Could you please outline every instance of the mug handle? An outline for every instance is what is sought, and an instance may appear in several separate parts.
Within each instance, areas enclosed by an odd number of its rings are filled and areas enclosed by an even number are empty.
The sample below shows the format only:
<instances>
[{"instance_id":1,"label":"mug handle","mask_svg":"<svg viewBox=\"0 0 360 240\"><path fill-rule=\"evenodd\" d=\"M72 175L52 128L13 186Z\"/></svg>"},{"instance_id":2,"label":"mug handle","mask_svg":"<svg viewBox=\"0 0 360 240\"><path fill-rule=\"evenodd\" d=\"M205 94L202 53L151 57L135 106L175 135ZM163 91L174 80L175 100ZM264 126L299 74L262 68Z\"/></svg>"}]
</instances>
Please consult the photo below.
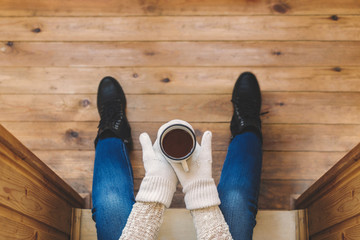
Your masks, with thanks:
<instances>
[{"instance_id":1,"label":"mug handle","mask_svg":"<svg viewBox=\"0 0 360 240\"><path fill-rule=\"evenodd\" d=\"M186 159L185 161L184 159L181 163L183 168L185 172L188 172L189 170L187 163Z\"/></svg>"}]
</instances>

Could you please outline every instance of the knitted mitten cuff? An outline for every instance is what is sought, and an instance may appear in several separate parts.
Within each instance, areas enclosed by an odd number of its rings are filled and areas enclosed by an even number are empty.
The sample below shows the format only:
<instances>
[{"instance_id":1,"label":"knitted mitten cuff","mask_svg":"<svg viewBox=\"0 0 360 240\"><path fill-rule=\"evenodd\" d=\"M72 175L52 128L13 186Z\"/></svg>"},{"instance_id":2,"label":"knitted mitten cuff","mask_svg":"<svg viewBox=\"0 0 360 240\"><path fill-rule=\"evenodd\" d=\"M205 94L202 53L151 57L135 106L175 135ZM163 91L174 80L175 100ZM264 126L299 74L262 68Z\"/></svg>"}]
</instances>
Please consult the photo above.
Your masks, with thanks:
<instances>
[{"instance_id":1,"label":"knitted mitten cuff","mask_svg":"<svg viewBox=\"0 0 360 240\"><path fill-rule=\"evenodd\" d=\"M136 201L143 202L156 202L164 204L167 208L170 206L173 196L173 195L176 190L176 184L173 183L167 179L166 179L162 177L153 176L149 177L144 177L144 178L141 183L139 191L136 197Z\"/></svg>"},{"instance_id":2,"label":"knitted mitten cuff","mask_svg":"<svg viewBox=\"0 0 360 240\"><path fill-rule=\"evenodd\" d=\"M218 194L218 192L214 181L211 177L211 179L200 179L196 181L189 184L183 188L183 192L185 193L185 198L184 198L186 206L187 209L191 210L209 207L212 206L220 205L220 200Z\"/></svg>"}]
</instances>

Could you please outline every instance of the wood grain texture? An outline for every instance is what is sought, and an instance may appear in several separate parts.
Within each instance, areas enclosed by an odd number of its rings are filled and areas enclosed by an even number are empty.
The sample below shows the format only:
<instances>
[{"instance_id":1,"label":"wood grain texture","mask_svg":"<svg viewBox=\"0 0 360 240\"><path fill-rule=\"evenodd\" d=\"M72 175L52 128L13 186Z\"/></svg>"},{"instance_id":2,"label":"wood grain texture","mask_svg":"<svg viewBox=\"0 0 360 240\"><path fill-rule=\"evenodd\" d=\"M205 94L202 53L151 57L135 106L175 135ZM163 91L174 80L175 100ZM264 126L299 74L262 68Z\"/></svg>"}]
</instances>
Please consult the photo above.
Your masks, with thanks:
<instances>
[{"instance_id":1,"label":"wood grain texture","mask_svg":"<svg viewBox=\"0 0 360 240\"><path fill-rule=\"evenodd\" d=\"M287 186L288 190L282 196L281 201L277 198L278 203L277 208L281 209L281 207L290 209L290 195L292 195L290 188L293 181L295 185L299 179L310 181L311 183L324 173L342 154L341 152L270 152L264 151L262 179L265 181L271 180L268 185L274 184L278 185L279 180L283 180L287 181L287 185L280 185L280 187ZM41 158L60 176L79 192L86 192L91 191L92 183L92 176L94 156L94 151L64 151L60 150L50 151L43 150L34 152ZM141 158L141 151L134 151L130 153L130 159L132 164L134 175L138 179L136 183L136 189L137 189L144 174L144 170ZM221 172L226 153L225 151L215 151L213 155L213 176L218 184ZM262 206L271 209L271 204L275 204L271 197L265 194L261 197L266 197L266 201L262 201ZM179 188L177 194L179 200L174 199L173 205L183 207L183 196ZM271 187L267 187L270 191L266 194L276 194L272 192L277 190L271 190Z\"/></svg>"},{"instance_id":2,"label":"wood grain texture","mask_svg":"<svg viewBox=\"0 0 360 240\"><path fill-rule=\"evenodd\" d=\"M293 195L300 195L316 180L272 180L262 179L261 184L258 207L261 209L267 209L288 210L293 209ZM80 182L78 178L72 179L67 179L68 183L75 188L80 192L88 192L92 187L92 176L88 176L87 178ZM181 186L179 184L174 195L170 208L185 208L184 197ZM134 191L136 196L139 189L142 179L135 177L134 180ZM215 176L214 179L217 184L219 181L219 176Z\"/></svg>"},{"instance_id":3,"label":"wood grain texture","mask_svg":"<svg viewBox=\"0 0 360 240\"><path fill-rule=\"evenodd\" d=\"M301 208L305 208L311 205L315 201L319 199L323 195L318 191L321 190L327 193L332 186L344 180L348 174L354 170L352 169L357 167L357 162L360 157L360 143L359 143L353 148L336 163L333 167L317 180L315 184L310 187L304 194L298 198L296 203L297 207Z\"/></svg>"},{"instance_id":4,"label":"wood grain texture","mask_svg":"<svg viewBox=\"0 0 360 240\"><path fill-rule=\"evenodd\" d=\"M83 207L83 199L68 185L34 155L1 125L0 126L0 222L3 227L10 226L3 231L1 231L0 236L6 239L68 239L70 232L70 227L71 211L72 207Z\"/></svg>"},{"instance_id":5,"label":"wood grain texture","mask_svg":"<svg viewBox=\"0 0 360 240\"><path fill-rule=\"evenodd\" d=\"M79 192L85 194L91 192L93 144L98 119L95 96L100 79L110 74L120 81L129 100L128 113L133 131L135 150L132 156L138 186L144 173L141 163L138 135L147 130L153 139L159 126L170 119L182 117L196 125L198 137L207 129L214 131L214 176L218 182L230 135L228 123L233 113L229 95L240 72L253 71L258 78L263 94L264 165L262 194L260 206L268 208L291 208L290 198L301 193L304 187L328 169L335 159L359 142L360 40L359 28L360 2L352 0L298 0L294 1L272 0L185 0L143 0L139 1L121 0L78 0L67 1L55 0L2 0L0 11L0 120L34 151L41 152L53 169ZM179 187L172 206L183 206L183 196Z\"/></svg>"},{"instance_id":6,"label":"wood grain texture","mask_svg":"<svg viewBox=\"0 0 360 240\"><path fill-rule=\"evenodd\" d=\"M360 125L304 124L264 124L263 129L264 141L263 150L280 151L341 151L339 152L349 151L360 139L358 132L360 132ZM94 150L93 142L96 136L98 122L5 122L1 123L19 138L28 147L34 151L43 149L52 150ZM213 132L213 151L222 150L226 152L230 139L229 123L193 123L199 141L201 136L207 129ZM158 129L163 123L132 123L132 133L135 150L142 150L137 137L143 132L148 132L152 140L154 141Z\"/></svg>"},{"instance_id":7,"label":"wood grain texture","mask_svg":"<svg viewBox=\"0 0 360 240\"><path fill-rule=\"evenodd\" d=\"M277 67L272 68L252 67L202 67L150 68L142 67L120 68L86 68L50 67L46 68L38 67L0 67L0 93L5 94L88 94L96 94L98 84L103 77L109 75L117 79L127 95L136 94L230 94L237 79L242 72L251 71L257 76L262 91L296 91L311 92L315 91L328 92L360 92L360 68L356 67L297 67L293 68Z\"/></svg>"},{"instance_id":8,"label":"wood grain texture","mask_svg":"<svg viewBox=\"0 0 360 240\"><path fill-rule=\"evenodd\" d=\"M328 16L235 16L177 17L93 17L90 22L88 17L40 17L2 18L0 28L0 41L126 41L182 41L245 40L328 40L343 40L347 41L360 40L360 16L346 16L339 15L337 21ZM137 28L141 31L133 31Z\"/></svg>"},{"instance_id":9,"label":"wood grain texture","mask_svg":"<svg viewBox=\"0 0 360 240\"><path fill-rule=\"evenodd\" d=\"M260 188L260 192L258 205L260 209L275 209L282 210L280 209L291 210L293 207L293 199L292 195L302 194L315 180L262 180Z\"/></svg>"},{"instance_id":10,"label":"wood grain texture","mask_svg":"<svg viewBox=\"0 0 360 240\"><path fill-rule=\"evenodd\" d=\"M303 178L306 176L315 178L321 174L320 169L323 165L323 171L339 156L335 156L330 160L323 155L313 156L318 162L310 163L306 166L300 167L301 161L312 161L307 153L300 153L297 158L292 152L286 153L282 156L264 152L264 177L270 180L264 179L262 193L259 207L269 209L291 209L290 196L295 193L300 194L314 181L309 178L308 182L300 182L295 177ZM272 125L264 124L264 150L270 150L277 149L281 151L305 151L346 151L351 148L354 142L359 141L357 125ZM93 140L96 134L96 122L85 123L77 122L51 123L47 122L41 123L9 123L3 123L34 149L42 150L47 149L80 149L93 151ZM63 169L60 173L71 171L75 175L67 174L65 180L79 192L90 192L92 184L92 169L93 159L85 158L86 165L78 163L71 169L67 168L72 164L64 160L58 163L58 167L54 166L54 170ZM198 137L207 129L214 131L214 149L222 151L214 164L214 175L217 182L219 181L223 158L228 145L230 135L227 124L202 123L193 125L197 130ZM160 123L132 123L135 148L140 156L140 146L136 137L143 131L148 131L154 140L155 135ZM143 174L140 158L132 156L137 179L135 188L138 188ZM184 207L183 196L179 188L173 202L173 207ZM290 165L283 165L284 168L276 170L281 163ZM84 152L79 152L79 159L84 157ZM308 167L313 166L313 169L305 169ZM274 158L270 163L269 158ZM301 177L301 173L307 173ZM292 179L291 173L295 174ZM276 181L275 177L281 179Z\"/></svg>"},{"instance_id":11,"label":"wood grain texture","mask_svg":"<svg viewBox=\"0 0 360 240\"><path fill-rule=\"evenodd\" d=\"M309 14L359 14L360 7L359 2L351 0L344 0L340 2L336 0L320 0L316 1L308 0L291 1L267 0L246 1L226 0L206 0L204 1L190 0L185 1L179 0L168 1L164 0L156 1L150 0L138 1L94 0L88 1L85 7L83 1L77 0L66 2L59 0L53 0L50 2L46 0L3 0L0 15L5 16L108 16L148 15L253 15L276 14L306 15Z\"/></svg>"},{"instance_id":12,"label":"wood grain texture","mask_svg":"<svg viewBox=\"0 0 360 240\"><path fill-rule=\"evenodd\" d=\"M123 66L214 66L319 66L358 66L360 62L360 43L357 41L317 42L306 41L288 42L271 41L261 42L256 41L238 42L123 42L84 42L80 43L76 42L9 42L0 42L0 66L72 66L97 66L101 67L110 66L118 67Z\"/></svg>"},{"instance_id":13,"label":"wood grain texture","mask_svg":"<svg viewBox=\"0 0 360 240\"><path fill-rule=\"evenodd\" d=\"M321 236L330 232L345 235L344 234L345 229L350 227L346 225L353 223L353 218L359 216L360 209L359 206L359 197L360 175L359 173L360 165L358 161L360 158L360 144L359 144L347 154L310 188L297 200L297 206L302 207L307 207L309 215L309 232L310 236L314 235ZM357 222L351 226L355 233L358 232L358 222ZM333 231L331 229L335 226Z\"/></svg>"},{"instance_id":14,"label":"wood grain texture","mask_svg":"<svg viewBox=\"0 0 360 240\"><path fill-rule=\"evenodd\" d=\"M32 177L30 173L14 164L14 162L22 161L19 159L14 159L8 158L8 154L4 146L0 145L1 162L0 163L0 204L20 213L44 223L69 235L70 233L71 205L64 200L60 198L49 189L47 188L46 184L38 181Z\"/></svg>"},{"instance_id":15,"label":"wood grain texture","mask_svg":"<svg viewBox=\"0 0 360 240\"><path fill-rule=\"evenodd\" d=\"M0 222L1 228L0 235L0 239L26 239L49 240L47 239L56 240L68 240L69 236L64 233L57 230L40 222L18 213L0 205Z\"/></svg>"},{"instance_id":16,"label":"wood grain texture","mask_svg":"<svg viewBox=\"0 0 360 240\"><path fill-rule=\"evenodd\" d=\"M359 216L352 218L338 224L329 229L327 229L319 233L312 236L311 239L316 240L333 240L345 238L346 239L354 240L358 239L360 232L360 226L359 224L360 216Z\"/></svg>"},{"instance_id":17,"label":"wood grain texture","mask_svg":"<svg viewBox=\"0 0 360 240\"><path fill-rule=\"evenodd\" d=\"M334 190L325 195L320 199L312 204L308 207L309 215L309 229L310 235L312 235L326 229L326 228L330 228L334 225L358 215L360 211L359 190L360 182L360 178L359 176L347 182L341 184L347 184L340 186L333 186Z\"/></svg>"},{"instance_id":18,"label":"wood grain texture","mask_svg":"<svg viewBox=\"0 0 360 240\"><path fill-rule=\"evenodd\" d=\"M262 107L262 119L263 123L285 123L298 124L302 123L347 124L358 124L360 121L360 93L295 93L265 92L261 95L263 100ZM231 95L131 95L127 97L127 115L130 122L165 122L171 119L181 118L191 122L229 122L231 118L233 110L232 104L230 103ZM19 119L24 118L28 121L98 121L99 119L96 103L96 95L22 95L20 99L17 95L0 95L0 102L4 102L0 106L0 110L3 114L0 117L0 121L16 121Z\"/></svg>"},{"instance_id":19,"label":"wood grain texture","mask_svg":"<svg viewBox=\"0 0 360 240\"><path fill-rule=\"evenodd\" d=\"M84 203L83 199L68 185L49 168L39 159L27 148L17 139L0 124L0 144L2 147L2 154L7 158L11 160L15 163L21 168L28 172L35 178L34 180L39 181L46 185L48 189L64 200L72 206L77 207L82 207Z\"/></svg>"},{"instance_id":20,"label":"wood grain texture","mask_svg":"<svg viewBox=\"0 0 360 240\"><path fill-rule=\"evenodd\" d=\"M265 151L263 154L263 164L262 179L273 179L292 180L299 179L310 180L317 179L321 176L347 152L291 152ZM72 150L48 150L44 149L33 152L40 158L60 176L64 179L76 178L80 181L92 175L93 169L93 163L95 156L95 151L89 150L82 151ZM143 177L145 173L142 160L142 153L140 150L130 151L130 159L132 164L134 175L139 177ZM226 156L226 151L213 151L213 176L219 177L221 172L222 166Z\"/></svg>"}]
</instances>

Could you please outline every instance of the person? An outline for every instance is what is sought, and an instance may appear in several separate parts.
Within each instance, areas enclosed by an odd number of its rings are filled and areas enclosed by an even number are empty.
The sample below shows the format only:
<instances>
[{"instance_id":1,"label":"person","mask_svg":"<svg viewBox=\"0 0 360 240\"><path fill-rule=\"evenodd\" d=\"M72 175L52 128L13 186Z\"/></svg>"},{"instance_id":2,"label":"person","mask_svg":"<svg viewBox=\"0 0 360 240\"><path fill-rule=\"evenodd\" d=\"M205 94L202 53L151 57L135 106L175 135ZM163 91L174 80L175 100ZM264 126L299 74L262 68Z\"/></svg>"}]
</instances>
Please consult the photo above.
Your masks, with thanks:
<instances>
[{"instance_id":1,"label":"person","mask_svg":"<svg viewBox=\"0 0 360 240\"><path fill-rule=\"evenodd\" d=\"M150 138L147 133L142 133L139 138L142 147L144 167L146 172L135 200L133 188L133 174L128 152L132 149L131 129L125 113L126 105L125 95L119 83L113 77L106 77L99 83L97 101L100 118L97 136L95 140L95 157L93 181L93 218L96 223L97 235L99 240L126 239L156 239L165 209L170 205L178 179L183 187L186 207L191 211L197 234L197 239L252 239L253 232L256 222L257 206L259 191L262 162L262 136L260 116L261 100L261 92L256 78L252 73L246 72L240 75L235 84L231 99L234 110L230 125L231 139L217 189L211 174L211 145L212 135L210 131L206 131L203 135L199 151L188 162L190 170L187 174L182 169L180 164L170 164L160 154L156 144L152 145ZM160 127L158 134L172 121Z\"/></svg>"}]
</instances>

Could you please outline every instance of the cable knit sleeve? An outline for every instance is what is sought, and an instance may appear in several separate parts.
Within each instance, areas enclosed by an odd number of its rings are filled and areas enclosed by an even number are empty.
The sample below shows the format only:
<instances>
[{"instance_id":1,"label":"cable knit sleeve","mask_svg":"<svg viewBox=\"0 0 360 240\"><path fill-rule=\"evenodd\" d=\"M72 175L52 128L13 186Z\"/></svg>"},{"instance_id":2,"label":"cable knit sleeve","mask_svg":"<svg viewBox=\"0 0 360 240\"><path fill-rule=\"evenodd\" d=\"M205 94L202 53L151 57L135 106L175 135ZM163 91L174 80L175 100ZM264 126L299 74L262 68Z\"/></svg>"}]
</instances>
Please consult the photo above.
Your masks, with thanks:
<instances>
[{"instance_id":1,"label":"cable knit sleeve","mask_svg":"<svg viewBox=\"0 0 360 240\"><path fill-rule=\"evenodd\" d=\"M134 205L125 227L119 240L153 240L157 239L159 230L162 223L165 210L164 204L158 203L136 202ZM191 211L197 234L197 240L232 240L227 223L226 223L221 211L217 205L212 207L204 208Z\"/></svg>"},{"instance_id":2,"label":"cable knit sleeve","mask_svg":"<svg viewBox=\"0 0 360 240\"><path fill-rule=\"evenodd\" d=\"M229 231L229 228L225 220L221 211L218 206L213 206L211 207L193 210L191 212L195 226L197 234L197 239L200 240L231 240L232 237Z\"/></svg>"},{"instance_id":3,"label":"cable knit sleeve","mask_svg":"<svg viewBox=\"0 0 360 240\"><path fill-rule=\"evenodd\" d=\"M119 240L153 240L157 239L158 233L163 220L163 215L165 211L165 205L160 203L144 202L136 202L133 206L133 208L128 219L125 227Z\"/></svg>"}]
</instances>

